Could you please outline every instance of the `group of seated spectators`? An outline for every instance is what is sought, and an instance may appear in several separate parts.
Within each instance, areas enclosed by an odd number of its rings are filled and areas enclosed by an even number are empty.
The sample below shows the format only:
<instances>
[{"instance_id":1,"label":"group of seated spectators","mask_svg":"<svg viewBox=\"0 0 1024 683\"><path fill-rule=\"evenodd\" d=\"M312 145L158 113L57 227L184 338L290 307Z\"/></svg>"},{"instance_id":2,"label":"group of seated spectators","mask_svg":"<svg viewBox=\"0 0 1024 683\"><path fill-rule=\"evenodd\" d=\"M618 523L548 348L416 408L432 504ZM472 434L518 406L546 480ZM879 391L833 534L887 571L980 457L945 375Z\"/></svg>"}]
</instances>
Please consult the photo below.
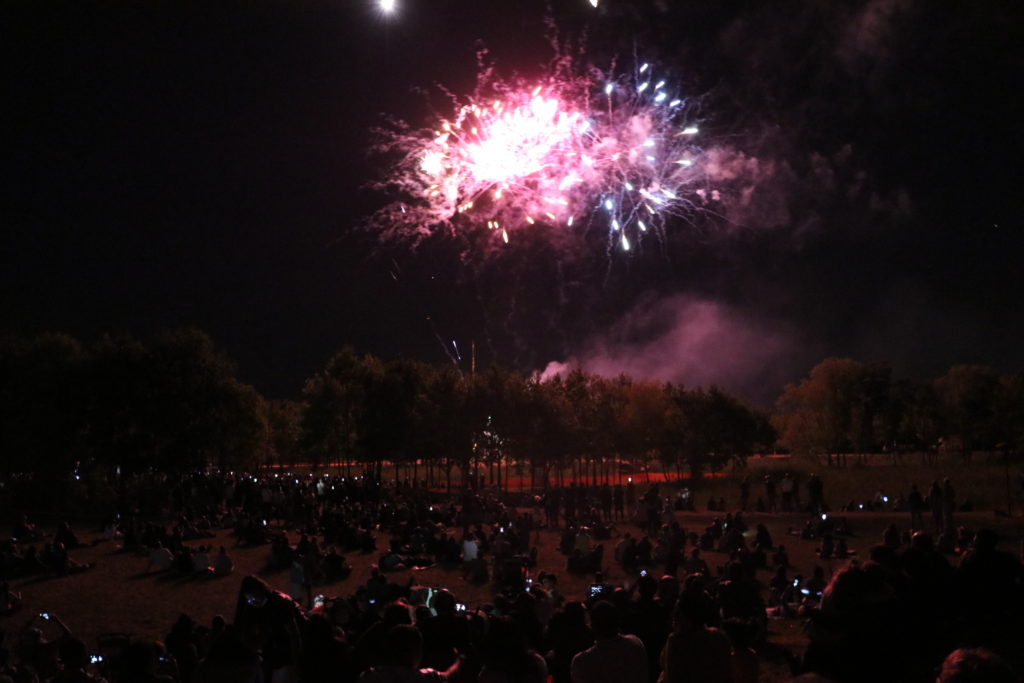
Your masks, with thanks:
<instances>
[{"instance_id":1,"label":"group of seated spectators","mask_svg":"<svg viewBox=\"0 0 1024 683\"><path fill-rule=\"evenodd\" d=\"M0 578L10 579L31 576L65 576L89 570L94 564L78 562L71 557L69 550L82 547L77 537L66 522L60 522L51 540L46 540L43 534L28 519L26 515L20 515L8 540L0 542ZM0 605L0 614L4 606Z\"/></svg>"},{"instance_id":2,"label":"group of seated spectators","mask_svg":"<svg viewBox=\"0 0 1024 683\"><path fill-rule=\"evenodd\" d=\"M215 537L211 527L204 523L197 525L194 517L188 514L181 514L170 527L153 522L144 522L134 517L112 520L104 526L103 536L108 539L119 540L124 551L147 557L146 571L174 572L184 576L227 576L234 571L234 561L225 547L221 546L215 551L211 543L193 544L189 541L206 540Z\"/></svg>"},{"instance_id":3,"label":"group of seated spectators","mask_svg":"<svg viewBox=\"0 0 1024 683\"><path fill-rule=\"evenodd\" d=\"M936 543L925 532L903 533L893 525L861 558L846 546L849 524L821 513L792 535L816 544L821 563L806 575L794 572L787 553L763 524L748 524L742 512L728 513L693 531L682 528L673 503L652 486L638 499L621 486L623 507L630 496L639 531L626 532L614 546L614 559L627 577L624 586L605 582L604 540L613 538L619 495L613 487L567 487L554 514L554 524L568 510L560 543L569 573L595 577L582 595L563 596L554 572L535 572L538 550L531 542L540 520L485 492L469 492L440 504L419 487L383 487L369 479L240 477L211 486L193 480L199 493L194 505L180 504L169 527L128 514L105 525L103 535L148 558L149 567L194 576L226 576L235 570L227 547L207 543L216 528L233 528L238 545L268 544L267 570L288 572L290 594L280 593L253 576L242 579L233 621L218 618L202 627L183 614L163 642L99 642L92 653L57 619L37 617L0 652L0 681L83 681L193 683L245 681L408 683L435 681L495 683L681 683L702 680L741 683L758 680L765 661L782 662L794 675L813 674L832 681L896 681L955 680L1016 680L994 650L1012 657L1024 633L1024 573L1017 557L1000 551L993 532L958 529L954 549ZM388 580L396 570L434 565L460 569L468 582L494 581L494 598L484 605L462 605L452 592ZM375 553L377 542L384 546L366 584L344 597L316 596L318 586L333 584L352 572L342 552ZM768 640L771 618L806 617L809 646L800 660ZM0 584L0 612L17 610L21 596ZM50 545L79 544L69 526L62 524ZM43 536L23 518L17 539ZM962 643L985 646L986 650L956 650ZM967 678L972 667L988 677ZM954 565L947 556L953 549L961 555Z\"/></svg>"},{"instance_id":4,"label":"group of seated spectators","mask_svg":"<svg viewBox=\"0 0 1024 683\"><path fill-rule=\"evenodd\" d=\"M54 614L37 617L0 648L0 681L90 681L166 683L258 682L461 683L688 683L692 681L755 683L772 660L816 681L917 681L1009 683L1017 679L1010 665L994 651L1013 654L1020 635L1020 562L997 549L993 533L982 531L954 569L922 533L913 535L911 545L895 549L879 544L864 563L853 562L828 578L820 568L806 581L780 566L770 584L771 602L789 604L810 593L801 613L808 618L810 644L802 661L767 642L767 611L756 576L743 563L730 558L717 578L706 570L658 577L646 571L625 586L607 585L599 573L586 596L566 600L553 573L542 572L518 590L500 590L488 604L468 606L447 590L390 582L379 570L347 597L316 596L307 607L252 576L242 579L232 622L217 616L205 626L182 614L162 642L105 638L91 652ZM987 649L956 649L961 642L985 645Z\"/></svg>"},{"instance_id":5,"label":"group of seated spectators","mask_svg":"<svg viewBox=\"0 0 1024 683\"><path fill-rule=\"evenodd\" d=\"M174 571L182 575L207 576L228 576L234 571L234 561L224 546L220 546L216 553L212 553L212 546L201 545L195 548L184 546L174 553L158 541L156 546L149 551L148 558L147 571L153 570L160 571Z\"/></svg>"}]
</instances>

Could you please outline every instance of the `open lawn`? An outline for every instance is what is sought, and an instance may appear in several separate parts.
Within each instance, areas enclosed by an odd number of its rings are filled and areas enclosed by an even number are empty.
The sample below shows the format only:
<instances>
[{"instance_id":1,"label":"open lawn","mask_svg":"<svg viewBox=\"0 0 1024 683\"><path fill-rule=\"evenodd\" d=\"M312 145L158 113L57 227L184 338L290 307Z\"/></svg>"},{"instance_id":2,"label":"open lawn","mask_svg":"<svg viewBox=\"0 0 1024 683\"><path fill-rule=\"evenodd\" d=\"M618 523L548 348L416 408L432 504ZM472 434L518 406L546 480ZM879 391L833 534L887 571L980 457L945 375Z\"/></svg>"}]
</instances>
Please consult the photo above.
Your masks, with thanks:
<instances>
[{"instance_id":1,"label":"open lawn","mask_svg":"<svg viewBox=\"0 0 1024 683\"><path fill-rule=\"evenodd\" d=\"M113 542L102 542L72 552L72 557L80 562L96 562L94 570L63 578L29 578L15 581L12 587L23 594L24 606L19 614L0 620L0 627L10 632L20 628L40 611L54 612L92 648L99 633L122 632L133 636L162 639L182 611L205 624L217 613L231 619L241 576L256 573L279 589L288 592L288 572L264 573L269 546L231 548L235 540L226 529L209 542L230 547L236 564L236 576L214 579L186 579L175 575L146 573L148 558L121 551ZM816 564L822 564L829 573L843 566L841 561L821 561L815 554L816 542L786 535L789 528L799 528L807 518L803 514L747 514L748 524L766 523L776 542L786 544L796 573L808 575ZM389 575L394 582L447 587L469 606L482 605L492 599L490 585L476 586L464 582L459 571L434 568L418 571L403 571ZM540 530L538 568L557 572L561 591L569 598L582 598L592 577L575 577L565 572L565 557L558 552L558 531ZM879 541L884 527L893 522L904 529L910 520L906 514L875 512L846 514L854 534L848 545L863 556L868 548ZM1024 535L1024 519L997 517L991 511L960 514L956 521L973 529L989 526L1001 533L1001 548L1017 553ZM377 556L348 555L355 571L343 582L318 587L315 592L330 595L347 595L366 580ZM771 640L799 654L804 644L800 620L772 620ZM612 584L626 584L633 580L611 561L613 546L624 531L639 532L635 525L620 524L606 552L606 580ZM686 530L699 530L712 521L714 513L676 513ZM787 680L785 665L765 663L765 680ZM725 562L725 555L708 552L705 557L712 568ZM99 538L96 531L78 528L79 537L89 543ZM759 578L766 583L770 574L761 571Z\"/></svg>"}]
</instances>

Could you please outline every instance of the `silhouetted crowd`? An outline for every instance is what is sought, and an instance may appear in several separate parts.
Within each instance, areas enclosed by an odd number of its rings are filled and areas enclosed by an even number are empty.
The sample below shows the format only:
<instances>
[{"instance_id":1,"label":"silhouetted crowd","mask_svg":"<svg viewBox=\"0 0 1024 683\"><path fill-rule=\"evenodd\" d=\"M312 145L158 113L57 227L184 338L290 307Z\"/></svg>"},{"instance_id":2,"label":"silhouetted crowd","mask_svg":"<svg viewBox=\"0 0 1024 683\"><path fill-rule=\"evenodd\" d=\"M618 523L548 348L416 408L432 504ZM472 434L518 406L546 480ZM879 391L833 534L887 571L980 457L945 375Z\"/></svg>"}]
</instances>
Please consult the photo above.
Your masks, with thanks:
<instances>
[{"instance_id":1,"label":"silhouetted crowd","mask_svg":"<svg viewBox=\"0 0 1024 683\"><path fill-rule=\"evenodd\" d=\"M213 548L208 540L215 529L232 528L236 546L266 546L268 571L288 571L290 592L279 592L254 576L241 578L235 614L202 625L183 614L161 642L112 637L90 652L55 615L39 616L0 644L0 681L223 682L504 683L675 683L693 682L754 683L769 664L805 681L1014 681L1024 637L1024 571L1017 556L1000 550L993 531L958 529L956 547L949 553L923 531L887 530L880 543L859 551L848 549L849 525L822 512L792 534L816 543L821 564L807 577L792 574L788 553L763 524L748 523L742 510L726 514L701 529L688 530L679 523L680 498L663 498L658 488L565 486L520 506L491 491L469 491L449 499L412 484L385 487L369 478L195 475L175 483L171 491L173 518L168 527L145 520L128 506L105 525L103 533L149 561L150 569L209 577L228 576L234 571L228 547ZM395 580L397 570L436 565L459 570L465 581L491 585L493 598L483 605L463 605L456 590ZM594 577L584 595L562 595L558 579L561 568L537 567L536 528L559 528L566 572ZM345 553L373 553L377 561L367 582L341 597L319 593L351 572ZM804 618L808 647L800 657L772 641L773 625L793 616ZM609 562L616 562L628 579L613 586L603 578ZM18 597L5 582L0 607L16 612ZM631 524L630 533L617 534L616 524ZM606 555L604 541L618 540Z\"/></svg>"}]
</instances>

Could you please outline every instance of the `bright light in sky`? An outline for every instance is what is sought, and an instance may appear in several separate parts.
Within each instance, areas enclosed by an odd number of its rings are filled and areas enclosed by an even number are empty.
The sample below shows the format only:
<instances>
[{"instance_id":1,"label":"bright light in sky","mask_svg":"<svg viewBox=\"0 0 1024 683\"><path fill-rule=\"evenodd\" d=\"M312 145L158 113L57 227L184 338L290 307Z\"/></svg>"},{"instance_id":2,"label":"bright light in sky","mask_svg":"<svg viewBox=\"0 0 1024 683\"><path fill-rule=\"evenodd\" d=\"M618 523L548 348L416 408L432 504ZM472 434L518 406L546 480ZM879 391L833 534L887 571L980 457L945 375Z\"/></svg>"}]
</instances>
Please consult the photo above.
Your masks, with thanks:
<instances>
[{"instance_id":1,"label":"bright light in sky","mask_svg":"<svg viewBox=\"0 0 1024 683\"><path fill-rule=\"evenodd\" d=\"M662 236L670 216L687 216L697 203L706 204L703 194L693 201L691 188L702 180L702 150L695 145L696 126L685 109L664 106L672 91L649 63L638 67L644 74L596 75L592 69L556 71L540 82L494 80L455 106L452 114L418 130L403 129L386 138L395 150L403 152L402 160L391 168L393 186L417 199L414 207L405 197L377 214L382 232L414 238L441 225L457 225L459 230L474 230L486 224L500 245L524 230L547 235L555 225L576 226L575 217L590 218L609 229L609 244L631 252L640 244L643 232Z\"/></svg>"},{"instance_id":2,"label":"bright light in sky","mask_svg":"<svg viewBox=\"0 0 1024 683\"><path fill-rule=\"evenodd\" d=\"M385 13L389 14L394 12L396 8L396 0L379 0L379 5L381 10Z\"/></svg>"},{"instance_id":3,"label":"bright light in sky","mask_svg":"<svg viewBox=\"0 0 1024 683\"><path fill-rule=\"evenodd\" d=\"M598 1L600 0L589 0L591 5L596 8L598 5Z\"/></svg>"}]
</instances>

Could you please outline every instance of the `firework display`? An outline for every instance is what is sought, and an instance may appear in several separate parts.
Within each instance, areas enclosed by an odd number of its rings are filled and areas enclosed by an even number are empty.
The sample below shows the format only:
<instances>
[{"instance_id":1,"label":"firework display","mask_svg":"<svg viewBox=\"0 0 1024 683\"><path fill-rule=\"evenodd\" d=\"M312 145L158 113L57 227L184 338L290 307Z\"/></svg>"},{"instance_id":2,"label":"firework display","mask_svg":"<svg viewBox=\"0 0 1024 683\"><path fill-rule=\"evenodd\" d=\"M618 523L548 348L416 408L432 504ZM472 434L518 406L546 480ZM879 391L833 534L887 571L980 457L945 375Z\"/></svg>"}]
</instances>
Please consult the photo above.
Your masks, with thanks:
<instances>
[{"instance_id":1,"label":"firework display","mask_svg":"<svg viewBox=\"0 0 1024 683\"><path fill-rule=\"evenodd\" d=\"M705 185L698 131L688 100L651 64L639 62L627 74L603 73L593 68L578 68L570 59L559 59L539 82L498 80L490 69L482 68L474 94L464 101L452 95L452 114L439 117L430 129L412 130L401 126L385 131L377 151L391 153L396 160L385 182L378 185L397 199L374 216L373 225L387 237L419 238L440 230L488 230L499 244L508 244L520 230L578 230L594 224L606 229L609 242L628 252L649 234L662 234L670 217L688 215L698 206L718 200L717 193Z\"/></svg>"}]
</instances>

